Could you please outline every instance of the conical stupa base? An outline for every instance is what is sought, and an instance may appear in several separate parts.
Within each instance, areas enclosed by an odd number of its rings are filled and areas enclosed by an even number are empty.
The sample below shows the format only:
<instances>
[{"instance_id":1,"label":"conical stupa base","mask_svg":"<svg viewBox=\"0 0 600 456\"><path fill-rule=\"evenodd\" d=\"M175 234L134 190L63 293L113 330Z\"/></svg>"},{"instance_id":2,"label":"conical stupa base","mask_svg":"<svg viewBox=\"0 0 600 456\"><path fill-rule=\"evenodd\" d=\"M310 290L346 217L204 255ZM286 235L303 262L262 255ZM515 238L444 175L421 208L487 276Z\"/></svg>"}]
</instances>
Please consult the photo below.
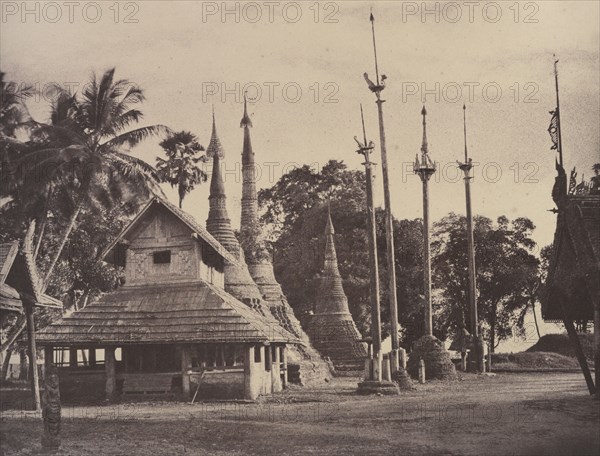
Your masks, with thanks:
<instances>
[{"instance_id":1,"label":"conical stupa base","mask_svg":"<svg viewBox=\"0 0 600 456\"><path fill-rule=\"evenodd\" d=\"M456 370L449 353L444 347L443 343L434 336L427 335L422 337L415 342L407 364L407 370L412 378L418 378L419 362L422 358L425 364L425 372L426 380L436 379L441 380L452 380L457 379L457 375Z\"/></svg>"},{"instance_id":2,"label":"conical stupa base","mask_svg":"<svg viewBox=\"0 0 600 456\"><path fill-rule=\"evenodd\" d=\"M392 374L392 381L396 383L401 391L408 391L416 389L411 378L408 373L404 368L400 367L399 369Z\"/></svg>"}]
</instances>

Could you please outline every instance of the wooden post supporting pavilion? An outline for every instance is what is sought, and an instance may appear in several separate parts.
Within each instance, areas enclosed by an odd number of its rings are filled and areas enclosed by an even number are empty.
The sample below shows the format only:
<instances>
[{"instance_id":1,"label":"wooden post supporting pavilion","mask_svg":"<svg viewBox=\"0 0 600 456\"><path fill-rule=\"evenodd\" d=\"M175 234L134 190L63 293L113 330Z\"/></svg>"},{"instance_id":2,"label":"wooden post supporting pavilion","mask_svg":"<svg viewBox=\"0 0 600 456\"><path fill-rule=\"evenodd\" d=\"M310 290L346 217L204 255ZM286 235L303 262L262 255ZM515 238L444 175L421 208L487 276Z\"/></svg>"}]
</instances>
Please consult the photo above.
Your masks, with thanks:
<instances>
[{"instance_id":1,"label":"wooden post supporting pavilion","mask_svg":"<svg viewBox=\"0 0 600 456\"><path fill-rule=\"evenodd\" d=\"M181 364L182 386L182 395L185 401L189 399L190 391L190 376L189 371L191 368L191 362L189 352L189 347L186 345L181 345Z\"/></svg>"},{"instance_id":2,"label":"wooden post supporting pavilion","mask_svg":"<svg viewBox=\"0 0 600 456\"><path fill-rule=\"evenodd\" d=\"M105 347L105 373L106 375L105 392L106 399L110 401L114 400L116 392L116 380L115 357L115 347Z\"/></svg>"},{"instance_id":3,"label":"wooden post supporting pavilion","mask_svg":"<svg viewBox=\"0 0 600 456\"><path fill-rule=\"evenodd\" d=\"M272 382L272 392L279 392L282 390L281 377L280 350L278 346L273 346L272 348L273 354L271 374Z\"/></svg>"},{"instance_id":4,"label":"wooden post supporting pavilion","mask_svg":"<svg viewBox=\"0 0 600 456\"><path fill-rule=\"evenodd\" d=\"M282 388L287 388L288 384L288 372L287 351L286 346L282 346L281 349L281 359L283 375L282 378Z\"/></svg>"},{"instance_id":5,"label":"wooden post supporting pavilion","mask_svg":"<svg viewBox=\"0 0 600 456\"><path fill-rule=\"evenodd\" d=\"M255 350L259 348L252 345L248 345L244 347L244 399L254 400L257 398L259 393L255 387L257 368L257 363L255 363Z\"/></svg>"}]
</instances>

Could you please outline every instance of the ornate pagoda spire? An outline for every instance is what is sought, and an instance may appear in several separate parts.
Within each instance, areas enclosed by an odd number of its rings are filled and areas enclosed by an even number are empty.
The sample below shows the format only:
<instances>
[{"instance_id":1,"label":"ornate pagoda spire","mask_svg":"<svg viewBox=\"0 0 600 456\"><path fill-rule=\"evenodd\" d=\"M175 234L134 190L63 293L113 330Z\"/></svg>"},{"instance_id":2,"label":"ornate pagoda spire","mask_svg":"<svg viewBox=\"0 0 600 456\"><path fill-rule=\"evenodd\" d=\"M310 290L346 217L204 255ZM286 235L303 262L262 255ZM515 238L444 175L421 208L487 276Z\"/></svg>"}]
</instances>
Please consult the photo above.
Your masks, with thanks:
<instances>
[{"instance_id":1,"label":"ornate pagoda spire","mask_svg":"<svg viewBox=\"0 0 600 456\"><path fill-rule=\"evenodd\" d=\"M331 359L338 374L347 371L358 371L364 367L364 359L368 356L363 343L361 343L362 337L357 328L349 310L348 301L343 289L341 277L339 271L334 236L335 232L329 207L328 211L325 232L325 248L323 269L318 281L314 314L308 323L307 331L316 348Z\"/></svg>"},{"instance_id":2,"label":"ornate pagoda spire","mask_svg":"<svg viewBox=\"0 0 600 456\"><path fill-rule=\"evenodd\" d=\"M209 211L206 227L210 234L217 240L233 255L239 260L238 264L225 264L224 274L225 278L225 290L263 315L268 315L268 310L264 309L261 302L261 295L259 289L252 279L245 263L245 256L232 229L226 206L226 196L224 182L222 176L221 160L225 157L217 132L214 111L213 116L212 133L209 145L207 149L207 155L213 159L213 166L210 186Z\"/></svg>"},{"instance_id":3,"label":"ornate pagoda spire","mask_svg":"<svg viewBox=\"0 0 600 456\"><path fill-rule=\"evenodd\" d=\"M244 102L244 112L240 125L244 130L242 157L243 181L240 235L242 249L245 253L249 271L252 278L260 291L263 300L269 307L271 313L280 325L297 337L308 344L301 350L305 359L310 360L310 364L317 367L320 372L328 369L320 356L309 343L309 339L295 315L275 277L270 252L266 249L261 236L262 228L259 221L256 182L255 156L250 139L250 129L252 123L248 114L246 96ZM306 373L314 369L306 365L300 369Z\"/></svg>"},{"instance_id":4,"label":"ornate pagoda spire","mask_svg":"<svg viewBox=\"0 0 600 456\"><path fill-rule=\"evenodd\" d=\"M222 176L221 159L224 158L224 151L222 147L217 133L215 117L213 108L213 118L211 139L207 151L207 156L213 159L212 175L210 184L209 211L207 222L207 230L231 253L237 257L240 253L240 247L232 229L226 206L226 197L224 183Z\"/></svg>"},{"instance_id":5,"label":"ornate pagoda spire","mask_svg":"<svg viewBox=\"0 0 600 456\"><path fill-rule=\"evenodd\" d=\"M328 204L328 213L325 234L325 243L324 266L323 272L327 275L334 276L340 276L337 259L334 236L335 232L331 217L330 207Z\"/></svg>"},{"instance_id":6,"label":"ornate pagoda spire","mask_svg":"<svg viewBox=\"0 0 600 456\"><path fill-rule=\"evenodd\" d=\"M244 99L244 113L239 126L244 129L243 147L242 154L242 163L243 183L241 205L241 227L240 234L242 246L247 249L246 253L251 257L256 255L257 244L260 232L260 228L258 214L258 204L256 184L256 174L255 155L252 148L250 133L252 122L248 114L247 107L247 99L245 94Z\"/></svg>"},{"instance_id":7,"label":"ornate pagoda spire","mask_svg":"<svg viewBox=\"0 0 600 456\"><path fill-rule=\"evenodd\" d=\"M216 155L220 158L224 158L224 151L222 147L221 143L218 137L216 126L215 116L214 109L213 105L212 118L212 129L211 138L207 149L206 154L210 159Z\"/></svg>"},{"instance_id":8,"label":"ornate pagoda spire","mask_svg":"<svg viewBox=\"0 0 600 456\"><path fill-rule=\"evenodd\" d=\"M325 241L324 264L322 274L322 280L319 293L319 298L320 302L315 310L317 314L328 314L333 313L350 315L347 298L344 292L338 265L334 236L335 232L331 217L330 207L328 207L327 219L325 233Z\"/></svg>"}]
</instances>

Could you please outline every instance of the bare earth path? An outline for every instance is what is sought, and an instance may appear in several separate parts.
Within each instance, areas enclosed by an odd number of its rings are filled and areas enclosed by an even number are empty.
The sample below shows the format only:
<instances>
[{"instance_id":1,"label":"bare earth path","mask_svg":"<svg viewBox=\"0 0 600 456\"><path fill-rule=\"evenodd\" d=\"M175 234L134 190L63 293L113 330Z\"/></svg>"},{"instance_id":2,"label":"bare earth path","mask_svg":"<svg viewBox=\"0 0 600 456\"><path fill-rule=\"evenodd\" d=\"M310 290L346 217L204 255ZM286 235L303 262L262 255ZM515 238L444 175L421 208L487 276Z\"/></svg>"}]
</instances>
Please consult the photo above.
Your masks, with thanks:
<instances>
[{"instance_id":1,"label":"bare earth path","mask_svg":"<svg viewBox=\"0 0 600 456\"><path fill-rule=\"evenodd\" d=\"M495 377L465 376L462 381L448 384L432 382L397 397L359 397L354 394L356 380L338 379L322 388L294 388L257 404L223 403L188 404L161 402L91 407L63 407L62 454L67 455L328 455L346 454L369 455L600 455L600 403L589 398L581 374L499 374ZM4 390L0 431L2 455L40 454L41 419L34 413L15 410L8 393Z\"/></svg>"}]
</instances>

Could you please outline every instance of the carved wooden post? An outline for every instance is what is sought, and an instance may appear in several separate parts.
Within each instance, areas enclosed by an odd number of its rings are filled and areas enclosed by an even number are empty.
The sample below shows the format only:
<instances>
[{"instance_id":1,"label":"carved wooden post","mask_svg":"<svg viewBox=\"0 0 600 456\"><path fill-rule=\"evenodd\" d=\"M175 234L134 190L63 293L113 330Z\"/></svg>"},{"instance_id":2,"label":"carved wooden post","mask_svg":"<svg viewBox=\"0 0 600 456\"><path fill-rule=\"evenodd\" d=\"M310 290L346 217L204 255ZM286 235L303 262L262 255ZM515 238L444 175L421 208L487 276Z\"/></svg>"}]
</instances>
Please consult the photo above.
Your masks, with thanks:
<instances>
[{"instance_id":1,"label":"carved wooden post","mask_svg":"<svg viewBox=\"0 0 600 456\"><path fill-rule=\"evenodd\" d=\"M77 350L78 349L70 347L72 348L69 348L69 366L73 368L76 368L77 366L77 358L78 352L77 354Z\"/></svg>"},{"instance_id":2,"label":"carved wooden post","mask_svg":"<svg viewBox=\"0 0 600 456\"><path fill-rule=\"evenodd\" d=\"M60 400L59 379L58 373L55 367L49 363L48 368L45 372L45 385L43 399L43 406L42 413L44 425L44 432L41 439L42 448L47 449L58 449L60 445L61 404Z\"/></svg>"},{"instance_id":3,"label":"carved wooden post","mask_svg":"<svg viewBox=\"0 0 600 456\"><path fill-rule=\"evenodd\" d=\"M44 349L44 382L53 364L53 347L51 346L45 346Z\"/></svg>"},{"instance_id":4,"label":"carved wooden post","mask_svg":"<svg viewBox=\"0 0 600 456\"><path fill-rule=\"evenodd\" d=\"M39 385L39 379L37 365L37 354L35 337L34 302L27 299L23 299L26 318L26 322L28 346L29 369L30 373L29 377L33 399L34 406L36 411L41 409L41 403Z\"/></svg>"},{"instance_id":5,"label":"carved wooden post","mask_svg":"<svg viewBox=\"0 0 600 456\"><path fill-rule=\"evenodd\" d=\"M106 376L105 391L105 395L107 400L113 400L115 396L116 388L115 358L115 347L105 347L105 372Z\"/></svg>"}]
</instances>

